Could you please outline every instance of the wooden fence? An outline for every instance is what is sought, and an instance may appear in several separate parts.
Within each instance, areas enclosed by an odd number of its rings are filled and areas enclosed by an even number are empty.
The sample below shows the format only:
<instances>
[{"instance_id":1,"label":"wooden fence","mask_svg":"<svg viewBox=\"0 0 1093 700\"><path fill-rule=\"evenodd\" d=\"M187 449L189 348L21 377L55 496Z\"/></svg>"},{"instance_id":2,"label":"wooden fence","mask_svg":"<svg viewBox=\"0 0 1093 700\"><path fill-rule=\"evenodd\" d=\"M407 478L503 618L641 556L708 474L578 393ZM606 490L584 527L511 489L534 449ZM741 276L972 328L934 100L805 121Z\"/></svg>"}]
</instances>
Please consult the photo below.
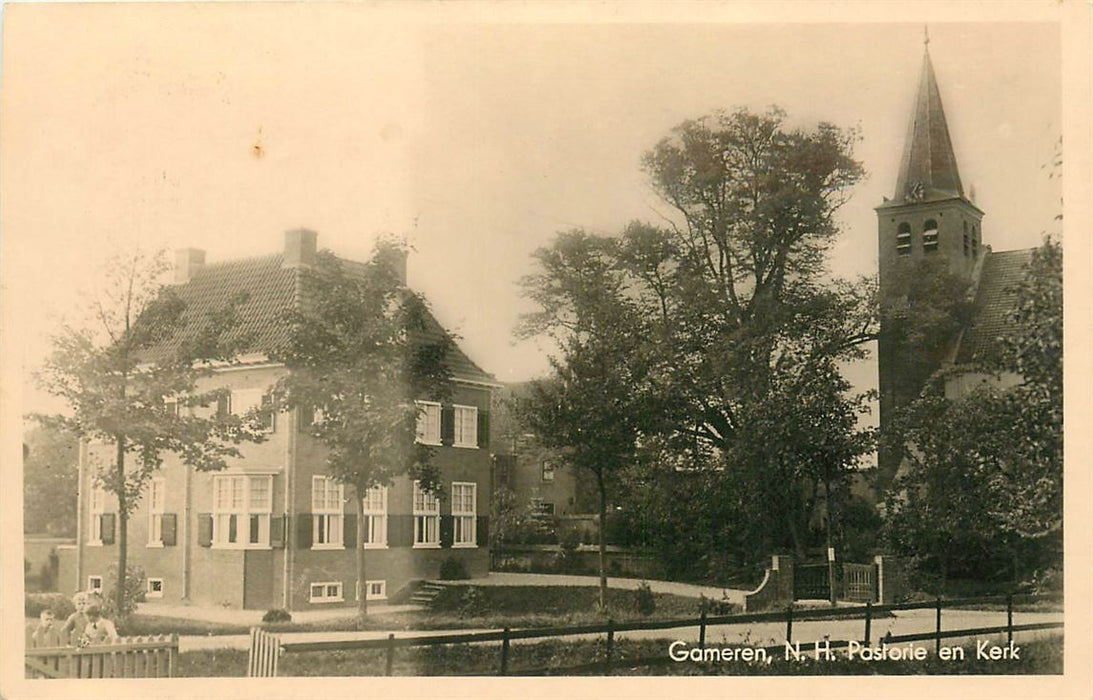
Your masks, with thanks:
<instances>
[{"instance_id":1,"label":"wooden fence","mask_svg":"<svg viewBox=\"0 0 1093 700\"><path fill-rule=\"evenodd\" d=\"M174 676L178 657L178 634L141 637L123 637L112 643L82 647L74 646L34 646L30 639L27 644L25 662L27 678L154 678Z\"/></svg>"},{"instance_id":2,"label":"wooden fence","mask_svg":"<svg viewBox=\"0 0 1093 700\"><path fill-rule=\"evenodd\" d=\"M510 675L511 642L526 639L555 638L594 634L606 634L605 654L602 659L577 666L521 669L519 674L529 676L540 675L594 673L610 674L616 662L615 636L618 632L691 628L699 628L699 647L705 648L707 629L712 626L727 626L776 622L785 623L785 642L804 646L823 644L834 650L848 647L849 640L793 641L793 623L827 619L863 621L863 633L859 641L866 645L873 644L872 623L877 614L922 609L936 609L936 625L932 632L885 636L882 641L887 644L927 640L935 640L935 654L940 648L942 639L1004 633L1011 642L1015 632L1063 628L1063 622L1013 624L1013 607L1015 603L1061 600L1060 595L1011 595L953 599L885 605L867 605L851 608L797 609L792 604L782 611L709 617L705 612L699 618L689 619L619 622L609 620L605 623L568 627L525 629L443 635L433 635L398 638L392 633L385 639L297 642L273 639L280 652L289 653L376 649L385 650L385 675L392 675L395 653L400 648L475 643L500 643L497 675ZM984 605L1006 605L1007 624L997 626L946 630L942 628L942 609ZM627 667L661 664L670 661L666 653L655 657L625 659ZM766 648L769 654L784 651L785 643ZM276 675L275 665L271 675Z\"/></svg>"}]
</instances>

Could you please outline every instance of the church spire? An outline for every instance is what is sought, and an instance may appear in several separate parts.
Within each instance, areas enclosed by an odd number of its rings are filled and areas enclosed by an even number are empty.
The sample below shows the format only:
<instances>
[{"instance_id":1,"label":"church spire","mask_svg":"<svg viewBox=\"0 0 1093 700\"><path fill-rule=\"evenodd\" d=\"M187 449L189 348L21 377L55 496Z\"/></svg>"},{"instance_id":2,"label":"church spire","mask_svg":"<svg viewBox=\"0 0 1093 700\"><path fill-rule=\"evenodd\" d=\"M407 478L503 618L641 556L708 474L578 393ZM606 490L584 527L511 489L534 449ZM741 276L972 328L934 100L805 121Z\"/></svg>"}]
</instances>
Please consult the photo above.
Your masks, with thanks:
<instances>
[{"instance_id":1,"label":"church spire","mask_svg":"<svg viewBox=\"0 0 1093 700\"><path fill-rule=\"evenodd\" d=\"M909 125L893 203L937 200L964 196L940 95L929 53L929 32L924 30L924 56L918 90Z\"/></svg>"}]
</instances>

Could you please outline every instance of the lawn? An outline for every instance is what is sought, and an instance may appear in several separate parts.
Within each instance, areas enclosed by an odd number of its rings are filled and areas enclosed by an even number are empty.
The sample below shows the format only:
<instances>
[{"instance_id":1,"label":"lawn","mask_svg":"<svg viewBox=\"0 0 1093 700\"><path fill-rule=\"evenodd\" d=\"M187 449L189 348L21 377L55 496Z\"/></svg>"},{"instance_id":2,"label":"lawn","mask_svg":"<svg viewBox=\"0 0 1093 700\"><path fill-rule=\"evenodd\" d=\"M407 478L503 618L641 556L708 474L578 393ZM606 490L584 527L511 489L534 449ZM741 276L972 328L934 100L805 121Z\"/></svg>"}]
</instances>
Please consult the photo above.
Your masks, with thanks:
<instances>
[{"instance_id":1,"label":"lawn","mask_svg":"<svg viewBox=\"0 0 1093 700\"><path fill-rule=\"evenodd\" d=\"M830 661L787 661L776 653L769 664L739 661L725 662L671 662L668 656L668 640L619 640L615 646L613 675L967 675L1060 674L1063 669L1063 640L1061 636L1020 643L1020 661L976 660L974 645L964 645L966 660L962 662L943 661L931 655L923 661L860 661L838 657ZM603 668L595 666L605 658L605 641L601 640L552 640L531 644L515 644L511 646L509 675L537 675L550 668L558 675L603 675ZM394 657L393 676L438 675L497 675L500 662L498 645L455 645L398 649ZM383 674L385 665L384 651L363 650L319 653L285 654L278 669L282 676L366 676ZM241 676L245 674L247 656L245 651L205 651L180 654L179 674L183 676ZM635 659L655 659L655 664L627 663ZM584 665L576 672L567 668Z\"/></svg>"},{"instance_id":2,"label":"lawn","mask_svg":"<svg viewBox=\"0 0 1093 700\"><path fill-rule=\"evenodd\" d=\"M566 626L603 622L610 618L615 620L697 618L700 614L700 600L671 594L652 593L654 609L648 616L642 615L637 606L637 592L629 590L609 589L609 614L597 612L598 589L593 587L549 586L448 586L435 600L432 608L418 612L369 614L365 629L380 630L427 630L485 628L491 629ZM120 627L119 633L126 635L147 635L177 633L183 635L246 634L250 626L137 614ZM266 624L264 628L277 632L346 631L357 629L352 610L346 609L346 618L319 622Z\"/></svg>"}]
</instances>

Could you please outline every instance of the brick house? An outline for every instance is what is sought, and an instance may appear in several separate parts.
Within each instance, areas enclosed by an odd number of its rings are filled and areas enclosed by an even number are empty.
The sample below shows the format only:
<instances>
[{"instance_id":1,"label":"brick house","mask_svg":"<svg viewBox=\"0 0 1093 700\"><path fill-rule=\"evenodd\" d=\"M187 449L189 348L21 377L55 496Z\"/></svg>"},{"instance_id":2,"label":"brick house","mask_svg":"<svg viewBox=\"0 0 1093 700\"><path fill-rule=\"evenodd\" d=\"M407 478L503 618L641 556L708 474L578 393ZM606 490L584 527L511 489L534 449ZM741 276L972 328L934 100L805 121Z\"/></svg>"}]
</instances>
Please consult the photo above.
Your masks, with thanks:
<instances>
[{"instance_id":1,"label":"brick house","mask_svg":"<svg viewBox=\"0 0 1093 700\"><path fill-rule=\"evenodd\" d=\"M185 468L175 456L168 454L130 519L128 561L145 571L147 601L261 610L276 608L295 610L356 605L354 535L357 525L351 492L325 476L324 448L308 434L305 411L270 412L266 442L241 445L242 457L230 460L227 470L203 473ZM384 601L417 580L436 578L445 559L460 561L471 575L484 575L488 569L488 524L491 463L488 446L488 412L495 381L453 344L445 360L454 380L451 404L423 403L417 439L434 446L443 492L439 497L424 492L405 476L371 492L367 504L366 594L369 600ZM269 360L270 350L289 337L281 312L297 302L302 271L314 261L318 239L314 231L287 231L283 253L206 265L204 252L192 249L177 251L175 287L191 314L214 310L230 298L245 298L238 308L238 332L249 339L249 347L230 364L219 367L198 386L200 390L230 388L230 399L216 408L241 415L269 400L268 390L287 368ZM83 447L80 462L79 528L76 547L61 562L61 591L102 588L117 567L115 498L93 486L97 447ZM432 318L429 333L445 333ZM399 275L405 284L405 260Z\"/></svg>"}]
</instances>

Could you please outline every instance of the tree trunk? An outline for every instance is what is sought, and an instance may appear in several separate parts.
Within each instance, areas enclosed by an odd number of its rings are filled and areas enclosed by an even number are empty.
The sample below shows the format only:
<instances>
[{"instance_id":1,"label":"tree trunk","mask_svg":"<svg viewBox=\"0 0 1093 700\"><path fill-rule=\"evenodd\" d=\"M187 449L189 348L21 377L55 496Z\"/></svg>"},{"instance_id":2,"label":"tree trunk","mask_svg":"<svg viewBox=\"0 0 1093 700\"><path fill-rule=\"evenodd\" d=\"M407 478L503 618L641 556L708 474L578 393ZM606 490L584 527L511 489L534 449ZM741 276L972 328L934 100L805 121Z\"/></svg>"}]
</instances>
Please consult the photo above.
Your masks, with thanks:
<instances>
[{"instance_id":1,"label":"tree trunk","mask_svg":"<svg viewBox=\"0 0 1093 700\"><path fill-rule=\"evenodd\" d=\"M118 527L117 539L118 545L118 564L115 595L115 618L121 617L125 606L127 558L127 532L128 510L125 473L125 456L126 440L124 435L116 435L116 461L115 465L117 484L116 494L118 499L117 523Z\"/></svg>"},{"instance_id":2,"label":"tree trunk","mask_svg":"<svg viewBox=\"0 0 1093 700\"><path fill-rule=\"evenodd\" d=\"M607 611L607 586L606 563L606 517L607 505L606 488L602 472L598 472L597 477L599 492L599 555L598 559L599 569L599 606L601 611Z\"/></svg>"},{"instance_id":3,"label":"tree trunk","mask_svg":"<svg viewBox=\"0 0 1093 700\"><path fill-rule=\"evenodd\" d=\"M368 491L357 486L355 502L356 516L357 523L355 537L357 595L358 599L357 620L357 628L363 630L366 624L367 608L367 588L365 574L365 558L364 537L366 524L364 516L364 500Z\"/></svg>"}]
</instances>

